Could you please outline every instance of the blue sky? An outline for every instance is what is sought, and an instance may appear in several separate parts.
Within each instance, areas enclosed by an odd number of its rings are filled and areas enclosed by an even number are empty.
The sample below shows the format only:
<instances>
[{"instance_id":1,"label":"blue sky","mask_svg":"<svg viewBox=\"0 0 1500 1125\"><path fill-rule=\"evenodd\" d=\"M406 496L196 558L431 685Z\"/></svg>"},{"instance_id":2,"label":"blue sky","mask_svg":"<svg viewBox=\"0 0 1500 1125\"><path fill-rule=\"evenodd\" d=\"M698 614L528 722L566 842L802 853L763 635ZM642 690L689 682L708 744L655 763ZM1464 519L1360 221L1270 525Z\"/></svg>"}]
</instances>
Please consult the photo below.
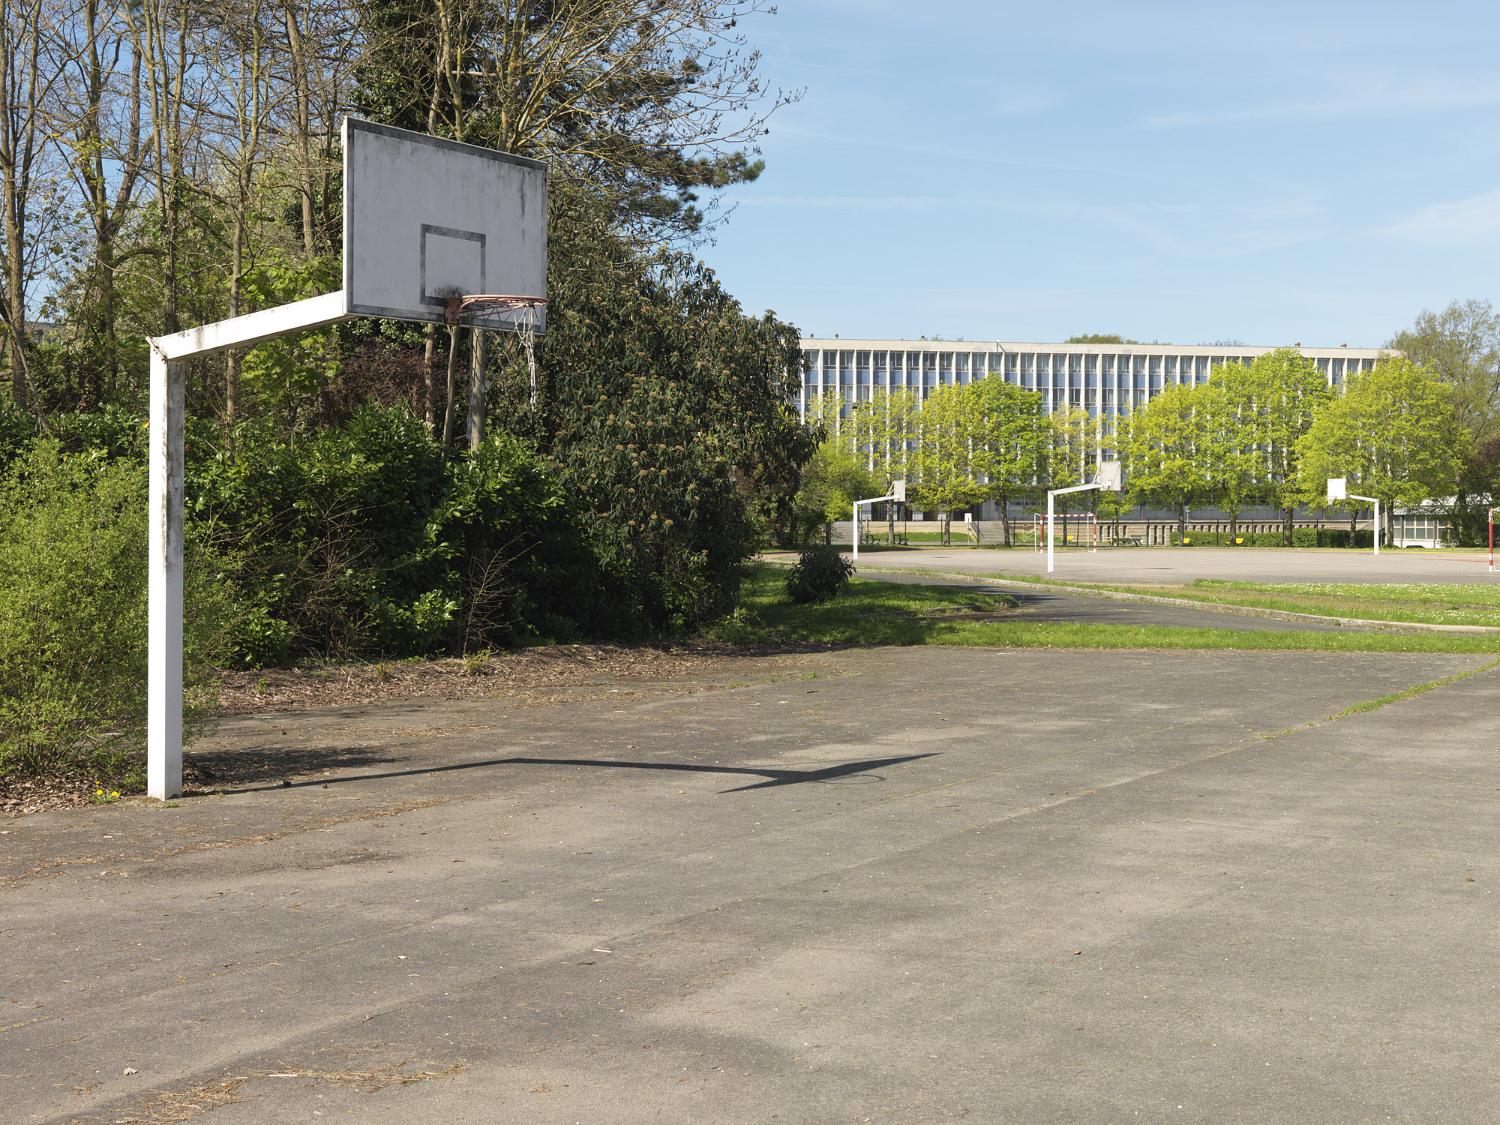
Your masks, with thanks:
<instances>
[{"instance_id":1,"label":"blue sky","mask_svg":"<svg viewBox=\"0 0 1500 1125\"><path fill-rule=\"evenodd\" d=\"M758 182L728 193L735 212L701 253L751 312L771 308L808 334L1052 341L1086 331L1186 343L1231 339L1253 344L1379 345L1426 308L1469 297L1490 298L1500 249L1500 7L1484 3L1272 2L959 3L946 0L782 0L780 14L744 22L771 85L806 90L801 102L777 112L762 146L768 169Z\"/></svg>"}]
</instances>

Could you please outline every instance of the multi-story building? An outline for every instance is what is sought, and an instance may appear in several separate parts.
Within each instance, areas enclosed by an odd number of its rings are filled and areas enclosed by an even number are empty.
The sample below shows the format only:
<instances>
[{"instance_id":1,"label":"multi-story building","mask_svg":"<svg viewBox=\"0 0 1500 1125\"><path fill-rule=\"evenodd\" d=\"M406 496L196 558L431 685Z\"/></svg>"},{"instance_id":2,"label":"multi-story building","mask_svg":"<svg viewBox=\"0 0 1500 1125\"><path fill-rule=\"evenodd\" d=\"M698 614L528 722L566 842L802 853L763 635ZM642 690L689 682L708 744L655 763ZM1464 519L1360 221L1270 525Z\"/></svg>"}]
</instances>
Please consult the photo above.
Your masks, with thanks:
<instances>
[{"instance_id":1,"label":"multi-story building","mask_svg":"<svg viewBox=\"0 0 1500 1125\"><path fill-rule=\"evenodd\" d=\"M1273 348L1236 345L1076 344L935 340L857 340L832 337L801 340L806 363L798 406L804 418L808 404L833 391L849 406L902 387L918 392L924 400L935 385L965 384L992 374L1016 385L1041 392L1049 413L1069 405L1106 419L1143 404L1165 386L1206 381L1211 367L1228 363L1248 363ZM1333 387L1341 387L1348 375L1371 368L1386 350L1359 348L1303 348L1296 349L1315 362Z\"/></svg>"}]
</instances>

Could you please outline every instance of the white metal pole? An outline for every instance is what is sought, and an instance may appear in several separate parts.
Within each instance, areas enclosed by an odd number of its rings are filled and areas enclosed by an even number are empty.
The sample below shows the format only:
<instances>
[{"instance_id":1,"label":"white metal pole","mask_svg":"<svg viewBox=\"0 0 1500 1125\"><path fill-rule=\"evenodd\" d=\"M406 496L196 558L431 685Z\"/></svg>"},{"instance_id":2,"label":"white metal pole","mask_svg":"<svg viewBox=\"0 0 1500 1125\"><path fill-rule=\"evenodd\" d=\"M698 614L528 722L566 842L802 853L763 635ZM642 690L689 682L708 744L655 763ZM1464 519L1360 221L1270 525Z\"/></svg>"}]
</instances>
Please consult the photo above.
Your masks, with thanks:
<instances>
[{"instance_id":1,"label":"white metal pole","mask_svg":"<svg viewBox=\"0 0 1500 1125\"><path fill-rule=\"evenodd\" d=\"M859 504L857 501L852 504L852 532L853 554L853 561L858 562L859 542Z\"/></svg>"},{"instance_id":2,"label":"white metal pole","mask_svg":"<svg viewBox=\"0 0 1500 1125\"><path fill-rule=\"evenodd\" d=\"M1047 546L1046 573L1051 574L1054 570L1054 517L1055 495L1049 490L1047 498Z\"/></svg>"},{"instance_id":3,"label":"white metal pole","mask_svg":"<svg viewBox=\"0 0 1500 1125\"><path fill-rule=\"evenodd\" d=\"M1373 545L1373 555L1378 557L1380 553L1381 517L1381 509L1379 499L1374 499L1374 506L1375 524L1372 537Z\"/></svg>"},{"instance_id":4,"label":"white metal pole","mask_svg":"<svg viewBox=\"0 0 1500 1125\"><path fill-rule=\"evenodd\" d=\"M148 631L148 658L147 795L164 800L181 793L183 658L184 385L181 364L168 359L153 346L150 359L150 395Z\"/></svg>"}]
</instances>

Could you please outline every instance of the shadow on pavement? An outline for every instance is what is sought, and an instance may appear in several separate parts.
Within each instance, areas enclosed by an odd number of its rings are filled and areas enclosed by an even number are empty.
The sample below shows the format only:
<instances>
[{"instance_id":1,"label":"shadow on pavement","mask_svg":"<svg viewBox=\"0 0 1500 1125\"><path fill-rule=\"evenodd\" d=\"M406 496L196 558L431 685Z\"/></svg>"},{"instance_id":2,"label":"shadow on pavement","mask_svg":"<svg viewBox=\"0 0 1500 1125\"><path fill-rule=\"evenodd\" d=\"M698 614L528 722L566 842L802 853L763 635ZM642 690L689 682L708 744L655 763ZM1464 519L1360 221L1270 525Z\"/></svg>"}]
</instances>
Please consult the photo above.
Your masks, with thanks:
<instances>
[{"instance_id":1,"label":"shadow on pavement","mask_svg":"<svg viewBox=\"0 0 1500 1125\"><path fill-rule=\"evenodd\" d=\"M321 787L351 782L370 781L511 765L532 765L673 771L762 777L768 780L720 791L721 795L794 784L828 782L858 775L869 776L876 770L936 756L934 752L839 763L819 769L809 770L715 766L682 763L527 757L513 757L339 777L326 777L230 790L235 793L249 793L288 788Z\"/></svg>"}]
</instances>

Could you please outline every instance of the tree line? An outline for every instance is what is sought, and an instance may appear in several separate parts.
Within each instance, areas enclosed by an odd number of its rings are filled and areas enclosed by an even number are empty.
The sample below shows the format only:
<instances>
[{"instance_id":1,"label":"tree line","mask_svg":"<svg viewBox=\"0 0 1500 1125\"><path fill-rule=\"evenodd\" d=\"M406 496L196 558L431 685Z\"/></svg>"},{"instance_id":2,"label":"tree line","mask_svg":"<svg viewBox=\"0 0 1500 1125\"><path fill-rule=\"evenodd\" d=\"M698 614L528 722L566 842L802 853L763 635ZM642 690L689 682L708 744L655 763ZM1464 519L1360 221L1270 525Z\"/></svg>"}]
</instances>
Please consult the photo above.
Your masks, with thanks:
<instances>
[{"instance_id":1,"label":"tree line","mask_svg":"<svg viewBox=\"0 0 1500 1125\"><path fill-rule=\"evenodd\" d=\"M1005 544L1013 543L1009 503L1036 503L1047 491L1091 480L1096 461L1107 454L1122 461L1126 491L1073 498L1110 517L1135 504L1174 510L1182 532L1191 507L1215 507L1228 516L1232 536L1246 507L1268 506L1282 513L1284 541L1290 545L1294 513L1300 505L1325 510L1327 478L1348 477L1352 490L1381 499L1385 513L1430 501L1443 502L1463 533L1477 530L1500 476L1494 444L1494 374L1447 379L1408 354L1392 354L1350 379L1340 394L1312 361L1293 349L1276 349L1247 365L1232 363L1213 367L1204 382L1166 386L1143 406L1114 417L1068 406L1048 413L1043 393L1010 385L995 373L967 384L938 386L924 399L904 388L846 408L836 391L808 405L809 423L825 436L805 476L798 509L806 526L848 517L853 499L884 494L894 479L906 479L911 504L939 515L947 542L951 515L990 500L999 506ZM1404 341L1412 353L1437 352L1446 331ZM1355 501L1334 506L1353 514Z\"/></svg>"},{"instance_id":2,"label":"tree line","mask_svg":"<svg viewBox=\"0 0 1500 1125\"><path fill-rule=\"evenodd\" d=\"M798 330L770 313L750 316L692 251L722 218L721 192L760 176L757 139L789 95L765 87L747 31L774 8L765 0L214 0L6 0L0 53L0 413L0 768L137 770L141 758L144 670L147 338L337 289L342 246L339 122L344 113L543 160L549 165L548 330L530 365L517 338L362 319L187 364L187 683L206 692L214 667L477 652L520 642L670 635L721 617L734 606L745 559L786 521L812 441L790 406L801 366Z\"/></svg>"}]
</instances>

